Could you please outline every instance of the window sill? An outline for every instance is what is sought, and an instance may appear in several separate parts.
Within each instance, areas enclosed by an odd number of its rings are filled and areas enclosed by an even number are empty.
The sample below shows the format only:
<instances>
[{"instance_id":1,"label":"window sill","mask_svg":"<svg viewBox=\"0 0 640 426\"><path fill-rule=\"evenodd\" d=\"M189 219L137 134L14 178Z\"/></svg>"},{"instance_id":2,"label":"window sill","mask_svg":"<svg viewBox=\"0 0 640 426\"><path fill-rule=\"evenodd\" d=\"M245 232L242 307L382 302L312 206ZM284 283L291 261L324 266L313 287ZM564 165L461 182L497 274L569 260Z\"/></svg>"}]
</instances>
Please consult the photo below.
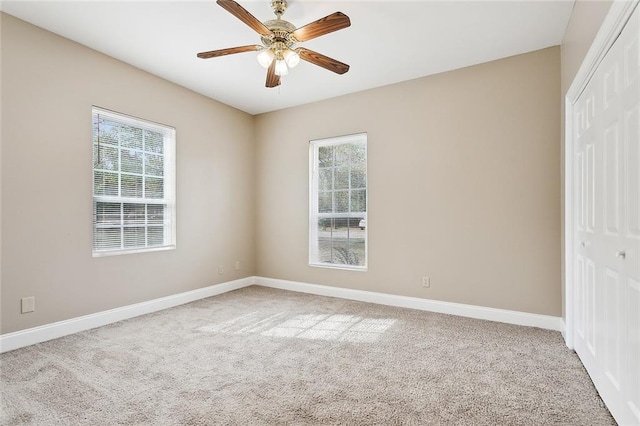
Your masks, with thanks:
<instances>
[{"instance_id":1,"label":"window sill","mask_svg":"<svg viewBox=\"0 0 640 426\"><path fill-rule=\"evenodd\" d=\"M368 266L350 266L342 264L320 263L309 263L308 266L312 267L329 269L346 270L348 271L365 272L368 270Z\"/></svg>"},{"instance_id":2,"label":"window sill","mask_svg":"<svg viewBox=\"0 0 640 426\"><path fill-rule=\"evenodd\" d=\"M104 257L120 255L132 254L141 253L162 251L175 250L176 246L174 244L170 246L166 246L149 248L144 248L128 249L108 251L92 252L92 257Z\"/></svg>"}]
</instances>

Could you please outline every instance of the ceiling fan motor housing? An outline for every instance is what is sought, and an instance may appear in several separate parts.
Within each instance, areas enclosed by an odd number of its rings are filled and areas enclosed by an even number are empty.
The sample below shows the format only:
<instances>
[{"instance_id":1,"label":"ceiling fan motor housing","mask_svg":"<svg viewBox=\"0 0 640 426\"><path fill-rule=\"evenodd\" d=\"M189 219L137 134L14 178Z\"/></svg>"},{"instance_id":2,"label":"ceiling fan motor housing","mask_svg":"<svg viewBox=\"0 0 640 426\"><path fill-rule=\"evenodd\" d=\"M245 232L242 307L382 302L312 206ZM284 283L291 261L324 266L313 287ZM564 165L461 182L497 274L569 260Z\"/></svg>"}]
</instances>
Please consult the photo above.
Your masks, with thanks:
<instances>
[{"instance_id":1,"label":"ceiling fan motor housing","mask_svg":"<svg viewBox=\"0 0 640 426\"><path fill-rule=\"evenodd\" d=\"M287 21L280 19L270 20L263 23L272 33L270 36L261 36L261 41L266 48L278 47L278 43L284 48L289 48L298 41L291 35L296 29L295 25Z\"/></svg>"}]
</instances>

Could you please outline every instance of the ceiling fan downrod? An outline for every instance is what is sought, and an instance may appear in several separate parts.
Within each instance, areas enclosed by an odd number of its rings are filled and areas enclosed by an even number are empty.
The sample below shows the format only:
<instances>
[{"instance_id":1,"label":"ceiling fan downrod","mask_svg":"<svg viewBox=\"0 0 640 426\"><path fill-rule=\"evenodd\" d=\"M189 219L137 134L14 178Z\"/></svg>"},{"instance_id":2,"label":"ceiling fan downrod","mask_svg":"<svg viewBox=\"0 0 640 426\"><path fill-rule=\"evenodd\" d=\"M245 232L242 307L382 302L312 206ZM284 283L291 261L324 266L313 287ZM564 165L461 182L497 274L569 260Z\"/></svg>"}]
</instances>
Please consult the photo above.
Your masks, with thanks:
<instances>
[{"instance_id":1,"label":"ceiling fan downrod","mask_svg":"<svg viewBox=\"0 0 640 426\"><path fill-rule=\"evenodd\" d=\"M286 0L272 0L271 2L271 6L273 9L274 13L277 17L277 19L281 19L282 14L283 15L287 8L287 4Z\"/></svg>"}]
</instances>

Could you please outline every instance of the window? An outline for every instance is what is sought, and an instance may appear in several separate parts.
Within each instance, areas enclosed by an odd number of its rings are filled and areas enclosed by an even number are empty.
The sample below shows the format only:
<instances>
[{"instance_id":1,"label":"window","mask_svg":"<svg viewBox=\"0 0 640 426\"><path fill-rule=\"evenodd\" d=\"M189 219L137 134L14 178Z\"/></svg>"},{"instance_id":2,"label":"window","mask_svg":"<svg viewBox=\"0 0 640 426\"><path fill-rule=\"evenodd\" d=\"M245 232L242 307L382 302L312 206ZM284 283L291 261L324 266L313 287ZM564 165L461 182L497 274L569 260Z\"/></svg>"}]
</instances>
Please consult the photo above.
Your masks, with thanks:
<instances>
[{"instance_id":1,"label":"window","mask_svg":"<svg viewBox=\"0 0 640 426\"><path fill-rule=\"evenodd\" d=\"M175 248L175 129L94 107L92 111L93 133L93 256Z\"/></svg>"},{"instance_id":2,"label":"window","mask_svg":"<svg viewBox=\"0 0 640 426\"><path fill-rule=\"evenodd\" d=\"M310 141L310 236L309 265L314 266L367 270L367 134L360 134Z\"/></svg>"}]
</instances>

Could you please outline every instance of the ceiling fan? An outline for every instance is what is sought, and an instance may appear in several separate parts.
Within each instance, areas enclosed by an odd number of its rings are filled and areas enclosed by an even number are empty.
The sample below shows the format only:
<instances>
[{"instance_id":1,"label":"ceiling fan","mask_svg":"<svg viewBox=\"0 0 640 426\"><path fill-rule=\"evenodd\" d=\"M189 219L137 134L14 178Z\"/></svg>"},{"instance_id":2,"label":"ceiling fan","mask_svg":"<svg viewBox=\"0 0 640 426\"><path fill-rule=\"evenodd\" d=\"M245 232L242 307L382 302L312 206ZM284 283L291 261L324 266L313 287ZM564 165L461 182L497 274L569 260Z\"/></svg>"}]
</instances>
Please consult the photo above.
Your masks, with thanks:
<instances>
[{"instance_id":1,"label":"ceiling fan","mask_svg":"<svg viewBox=\"0 0 640 426\"><path fill-rule=\"evenodd\" d=\"M349 69L349 65L308 49L295 46L299 43L307 41L350 26L350 18L341 12L337 12L298 28L289 22L281 18L287 7L287 0L272 0L271 4L277 19L261 22L235 1L231 0L217 0L217 4L222 7L257 32L261 37L262 45L248 45L198 53L197 57L204 59L246 52L259 51L257 59L260 64L267 69L266 87L271 88L281 84L280 77L288 74L288 69L296 66L301 59L338 74L345 74Z\"/></svg>"}]
</instances>

